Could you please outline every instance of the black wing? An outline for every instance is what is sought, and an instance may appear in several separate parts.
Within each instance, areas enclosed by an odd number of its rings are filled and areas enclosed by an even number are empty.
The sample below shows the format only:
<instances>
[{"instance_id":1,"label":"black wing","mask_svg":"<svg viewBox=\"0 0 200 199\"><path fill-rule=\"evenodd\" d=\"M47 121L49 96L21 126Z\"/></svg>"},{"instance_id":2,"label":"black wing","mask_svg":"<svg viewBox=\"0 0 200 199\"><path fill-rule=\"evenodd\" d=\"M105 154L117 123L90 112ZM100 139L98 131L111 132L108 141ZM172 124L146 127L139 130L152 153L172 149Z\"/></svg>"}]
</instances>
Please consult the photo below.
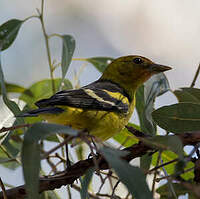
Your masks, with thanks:
<instances>
[{"instance_id":1,"label":"black wing","mask_svg":"<svg viewBox=\"0 0 200 199\"><path fill-rule=\"evenodd\" d=\"M35 103L39 108L46 107L54 106L63 105L90 110L95 110L108 111L126 113L128 112L128 105L127 103L123 103L122 100L113 97L109 95L106 91L114 92L119 93L125 98L126 98L130 101L129 97L125 91L120 87L116 84L113 83L109 81L97 81L93 83L79 89L71 90L64 90L57 93L51 97L50 98L41 100Z\"/></svg>"}]
</instances>

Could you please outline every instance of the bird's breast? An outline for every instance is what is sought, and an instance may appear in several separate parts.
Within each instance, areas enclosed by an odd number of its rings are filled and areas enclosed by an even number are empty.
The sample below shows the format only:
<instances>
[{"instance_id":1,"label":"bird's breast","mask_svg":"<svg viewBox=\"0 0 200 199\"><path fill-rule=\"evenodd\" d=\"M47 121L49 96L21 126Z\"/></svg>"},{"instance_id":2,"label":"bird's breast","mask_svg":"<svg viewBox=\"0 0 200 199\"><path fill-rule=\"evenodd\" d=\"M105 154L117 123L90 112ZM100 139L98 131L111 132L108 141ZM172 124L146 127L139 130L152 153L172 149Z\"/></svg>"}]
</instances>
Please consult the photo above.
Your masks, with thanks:
<instances>
[{"instance_id":1,"label":"bird's breast","mask_svg":"<svg viewBox=\"0 0 200 199\"><path fill-rule=\"evenodd\" d=\"M71 126L73 128L79 130L86 130L92 135L96 136L102 140L105 140L111 137L115 134L121 131L128 122L128 121L133 112L132 107L127 115L127 112L126 114L111 112L103 111L85 110L77 108L62 106L58 106L64 109L65 111L59 114L55 115L46 114L42 117L46 120L51 123L53 123Z\"/></svg>"}]
</instances>

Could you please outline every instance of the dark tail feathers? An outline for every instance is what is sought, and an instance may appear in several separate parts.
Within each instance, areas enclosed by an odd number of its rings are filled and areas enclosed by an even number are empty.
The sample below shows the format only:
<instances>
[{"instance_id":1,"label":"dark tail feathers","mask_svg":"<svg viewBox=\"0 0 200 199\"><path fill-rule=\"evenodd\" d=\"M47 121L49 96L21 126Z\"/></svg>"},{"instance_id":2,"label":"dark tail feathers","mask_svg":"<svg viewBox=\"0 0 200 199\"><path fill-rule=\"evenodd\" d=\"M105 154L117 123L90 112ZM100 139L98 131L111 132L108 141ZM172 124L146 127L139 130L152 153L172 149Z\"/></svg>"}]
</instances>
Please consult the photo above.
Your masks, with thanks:
<instances>
[{"instance_id":1,"label":"dark tail feathers","mask_svg":"<svg viewBox=\"0 0 200 199\"><path fill-rule=\"evenodd\" d=\"M62 113L64 110L60 108L56 107L47 107L45 108L41 108L29 111L30 112L23 113L17 116L18 117L36 117L41 114L46 114L50 113L51 114L55 114Z\"/></svg>"}]
</instances>

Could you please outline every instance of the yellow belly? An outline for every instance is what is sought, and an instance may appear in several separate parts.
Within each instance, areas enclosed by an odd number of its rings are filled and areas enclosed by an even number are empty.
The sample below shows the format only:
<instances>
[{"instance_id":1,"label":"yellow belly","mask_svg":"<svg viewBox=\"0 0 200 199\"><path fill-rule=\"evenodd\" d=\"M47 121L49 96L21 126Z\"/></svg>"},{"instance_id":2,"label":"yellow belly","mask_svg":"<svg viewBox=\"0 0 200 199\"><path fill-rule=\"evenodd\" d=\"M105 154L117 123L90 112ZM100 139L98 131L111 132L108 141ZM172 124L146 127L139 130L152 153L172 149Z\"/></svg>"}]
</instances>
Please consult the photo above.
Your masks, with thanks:
<instances>
[{"instance_id":1,"label":"yellow belly","mask_svg":"<svg viewBox=\"0 0 200 199\"><path fill-rule=\"evenodd\" d=\"M75 129L80 130L86 130L92 135L96 136L102 140L106 140L113 136L115 134L120 132L128 122L132 114L134 107L134 101L130 109L128 114L121 114L113 112L84 110L77 108L68 107L64 106L58 106L66 111L62 112L64 113L56 114L43 114L41 115L43 119L47 120L48 122L70 126Z\"/></svg>"}]
</instances>

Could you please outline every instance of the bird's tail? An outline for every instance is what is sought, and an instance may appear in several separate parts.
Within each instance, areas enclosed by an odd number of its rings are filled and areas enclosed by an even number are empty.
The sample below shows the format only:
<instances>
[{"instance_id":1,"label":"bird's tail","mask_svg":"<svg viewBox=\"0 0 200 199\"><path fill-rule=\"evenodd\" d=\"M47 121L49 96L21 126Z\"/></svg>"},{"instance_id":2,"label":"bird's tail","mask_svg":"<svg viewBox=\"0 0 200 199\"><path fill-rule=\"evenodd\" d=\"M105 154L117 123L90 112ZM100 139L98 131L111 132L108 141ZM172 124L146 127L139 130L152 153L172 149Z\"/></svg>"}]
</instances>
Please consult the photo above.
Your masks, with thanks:
<instances>
[{"instance_id":1,"label":"bird's tail","mask_svg":"<svg viewBox=\"0 0 200 199\"><path fill-rule=\"evenodd\" d=\"M18 117L36 117L42 114L58 114L63 112L64 110L62 108L54 107L47 107L43 108L40 108L26 112L27 113L23 113L17 116Z\"/></svg>"}]
</instances>

